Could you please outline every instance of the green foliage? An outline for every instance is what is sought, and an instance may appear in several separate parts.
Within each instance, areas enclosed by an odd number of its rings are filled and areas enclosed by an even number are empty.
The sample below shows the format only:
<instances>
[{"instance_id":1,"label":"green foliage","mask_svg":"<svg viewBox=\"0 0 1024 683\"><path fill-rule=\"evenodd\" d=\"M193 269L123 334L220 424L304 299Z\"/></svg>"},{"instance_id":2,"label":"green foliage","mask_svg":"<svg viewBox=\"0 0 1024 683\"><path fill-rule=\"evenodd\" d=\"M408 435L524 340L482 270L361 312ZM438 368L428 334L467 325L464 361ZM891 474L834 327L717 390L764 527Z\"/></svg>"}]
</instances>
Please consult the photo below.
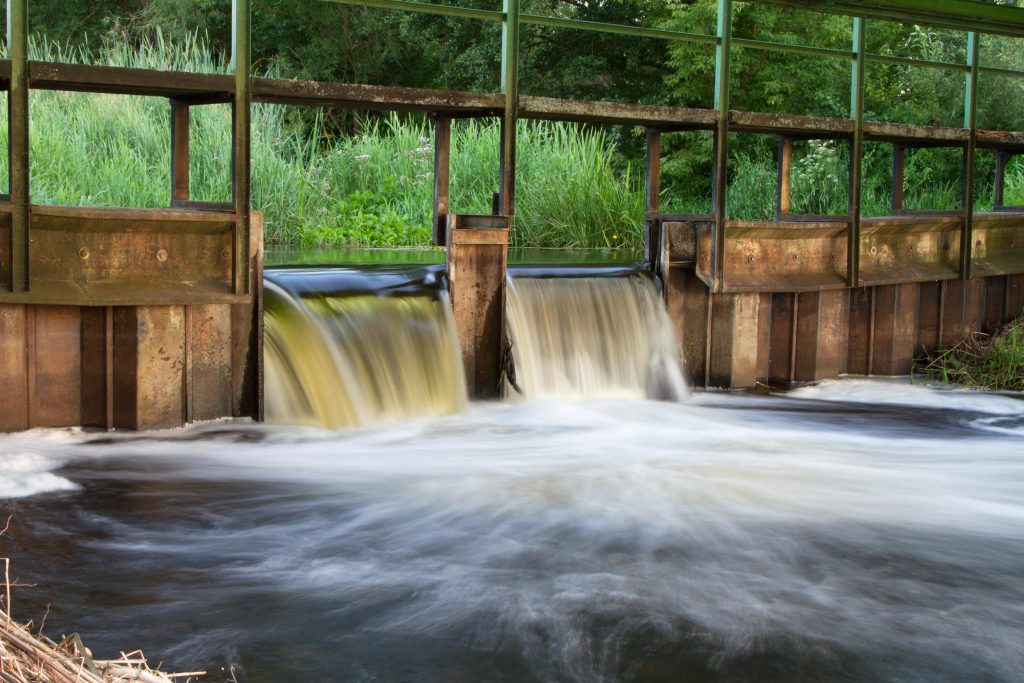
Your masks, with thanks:
<instances>
[{"instance_id":1,"label":"green foliage","mask_svg":"<svg viewBox=\"0 0 1024 683\"><path fill-rule=\"evenodd\" d=\"M979 389L1024 391L1024 317L1020 317L992 335L977 333L969 335L949 349L935 355L927 360L922 368L924 372L944 382Z\"/></svg>"}]
</instances>

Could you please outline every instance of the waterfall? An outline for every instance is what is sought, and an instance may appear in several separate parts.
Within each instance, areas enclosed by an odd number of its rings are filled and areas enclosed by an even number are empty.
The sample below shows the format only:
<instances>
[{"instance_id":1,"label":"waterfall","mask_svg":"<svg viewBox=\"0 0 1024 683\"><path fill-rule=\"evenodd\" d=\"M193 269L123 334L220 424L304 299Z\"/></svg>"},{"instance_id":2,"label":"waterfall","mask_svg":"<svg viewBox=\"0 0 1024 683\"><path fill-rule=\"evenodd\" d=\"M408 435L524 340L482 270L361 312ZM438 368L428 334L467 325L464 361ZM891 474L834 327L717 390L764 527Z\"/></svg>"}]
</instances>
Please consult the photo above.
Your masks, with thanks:
<instances>
[{"instance_id":1,"label":"waterfall","mask_svg":"<svg viewBox=\"0 0 1024 683\"><path fill-rule=\"evenodd\" d=\"M655 281L643 274L635 273L626 276L602 277L510 277L508 282L507 313L516 389L528 398L679 399L686 395L679 351Z\"/></svg>"},{"instance_id":2,"label":"waterfall","mask_svg":"<svg viewBox=\"0 0 1024 683\"><path fill-rule=\"evenodd\" d=\"M313 425L331 428L384 423L422 416L454 413L466 408L467 398L462 363L450 306L442 291L432 296L422 293L340 293L300 294L268 279L265 285L264 346L266 414L270 422Z\"/></svg>"}]
</instances>

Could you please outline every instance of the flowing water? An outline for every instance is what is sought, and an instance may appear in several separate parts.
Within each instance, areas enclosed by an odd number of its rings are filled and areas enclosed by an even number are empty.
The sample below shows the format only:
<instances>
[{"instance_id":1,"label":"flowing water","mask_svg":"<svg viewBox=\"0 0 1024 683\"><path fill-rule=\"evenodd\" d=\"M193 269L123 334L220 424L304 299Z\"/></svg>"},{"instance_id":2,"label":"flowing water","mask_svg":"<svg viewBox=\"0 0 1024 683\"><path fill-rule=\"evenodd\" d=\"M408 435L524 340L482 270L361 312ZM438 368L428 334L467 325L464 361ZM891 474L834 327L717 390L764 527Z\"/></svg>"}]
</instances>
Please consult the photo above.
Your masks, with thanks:
<instances>
[{"instance_id":1,"label":"flowing water","mask_svg":"<svg viewBox=\"0 0 1024 683\"><path fill-rule=\"evenodd\" d=\"M615 399L661 398L678 401L686 392L677 347L656 283L648 276L638 273L616 274L600 277L510 277L507 290L507 319L515 370L516 389L527 398L582 398Z\"/></svg>"},{"instance_id":2,"label":"flowing water","mask_svg":"<svg viewBox=\"0 0 1024 683\"><path fill-rule=\"evenodd\" d=\"M315 425L329 428L386 423L424 415L442 415L465 409L467 401L461 357L450 306L442 290L424 290L421 280L436 274L432 271L334 269L312 273L299 270L270 271L265 288L264 342L266 415L271 423Z\"/></svg>"},{"instance_id":3,"label":"flowing water","mask_svg":"<svg viewBox=\"0 0 1024 683\"><path fill-rule=\"evenodd\" d=\"M513 300L525 310L550 298L556 312L525 313L517 323L517 369L534 400L468 405L464 411L337 430L222 421L175 431L114 435L59 430L0 435L0 520L13 515L0 555L13 558L14 612L19 619L46 617L46 632L78 632L100 657L139 647L173 669L212 671L206 680L247 682L1018 681L1024 679L1024 396L964 392L887 381L843 380L772 396L698 392L677 402L644 398L665 392L650 382L650 365L660 363L658 333L601 328L617 336L618 356L581 332L612 323L582 311L609 295L647 306L651 290L644 281L553 283L513 280ZM411 330L374 331L372 319L390 316L397 328L419 329L418 345L444 337L436 315L421 311L441 296L429 272L375 272L373 298L360 289L367 276L336 271L325 284L296 271L276 274L281 344L322 344L324 357L312 370L353 362L362 353L396 356L428 352L402 340ZM376 376L348 404L390 418L405 411ZM572 334L594 364L612 367L569 370L565 349L544 335ZM583 400L574 382L615 397Z\"/></svg>"}]
</instances>

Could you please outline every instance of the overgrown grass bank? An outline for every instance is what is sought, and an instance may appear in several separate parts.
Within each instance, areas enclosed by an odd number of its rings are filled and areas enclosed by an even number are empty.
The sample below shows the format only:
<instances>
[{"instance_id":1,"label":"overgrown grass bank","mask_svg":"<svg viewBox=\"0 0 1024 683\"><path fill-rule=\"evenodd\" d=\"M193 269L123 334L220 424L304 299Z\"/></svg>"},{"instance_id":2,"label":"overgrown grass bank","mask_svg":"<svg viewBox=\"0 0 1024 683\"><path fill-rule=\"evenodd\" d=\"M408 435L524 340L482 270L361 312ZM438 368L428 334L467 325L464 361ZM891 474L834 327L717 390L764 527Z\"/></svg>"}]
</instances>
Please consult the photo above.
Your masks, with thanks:
<instances>
[{"instance_id":1,"label":"overgrown grass bank","mask_svg":"<svg viewBox=\"0 0 1024 683\"><path fill-rule=\"evenodd\" d=\"M965 338L951 348L930 358L922 368L926 373L946 383L952 383L979 389L1024 391L1024 315L990 335L975 333Z\"/></svg>"},{"instance_id":2,"label":"overgrown grass bank","mask_svg":"<svg viewBox=\"0 0 1024 683\"><path fill-rule=\"evenodd\" d=\"M266 215L267 244L314 247L426 246L430 236L433 151L430 124L425 118L393 115L364 119L357 134L335 138L318 118L311 123L283 106L260 105L253 108L253 205ZM31 185L34 202L76 205L148 207L168 206L170 195L169 110L165 99L41 91L32 91ZM521 122L518 135L517 212L513 244L523 247L641 247L644 204L642 169L623 159L609 130L554 122ZM489 213L498 176L498 124L468 120L453 125L452 212ZM226 72L224 61L197 38L171 45L160 35L138 47L112 42L98 54L72 53L55 44L33 45L33 58L212 73ZM230 105L193 107L191 193L198 200L227 201L230 195ZM833 142L813 143L794 165L793 194L796 212L845 215L847 211L847 156ZM776 170L771 147L737 151L731 164L728 202L730 218L761 221L774 217ZM959 206L959 186L937 180L907 187L907 205L939 209ZM711 179L699 186L673 186L667 178L663 205L686 211L708 210ZM888 175L865 171L863 214L884 215L889 211ZM1024 185L1019 174L1008 175L1007 198L1024 200ZM866 159L866 168L888 168L889 160ZM0 159L0 178L6 178L6 157ZM0 126L0 144L6 144L7 126ZM0 115L6 114L6 99L2 99Z\"/></svg>"}]
</instances>

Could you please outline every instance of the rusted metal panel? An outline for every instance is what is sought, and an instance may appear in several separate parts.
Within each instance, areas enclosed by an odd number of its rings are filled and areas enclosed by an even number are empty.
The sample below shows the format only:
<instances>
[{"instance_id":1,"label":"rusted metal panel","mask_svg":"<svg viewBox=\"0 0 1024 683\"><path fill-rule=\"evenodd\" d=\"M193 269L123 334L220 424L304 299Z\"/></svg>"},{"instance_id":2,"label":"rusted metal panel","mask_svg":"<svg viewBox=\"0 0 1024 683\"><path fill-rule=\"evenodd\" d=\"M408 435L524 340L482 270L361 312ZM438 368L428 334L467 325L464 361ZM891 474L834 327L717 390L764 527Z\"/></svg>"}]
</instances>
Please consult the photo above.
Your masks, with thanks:
<instances>
[{"instance_id":1,"label":"rusted metal panel","mask_svg":"<svg viewBox=\"0 0 1024 683\"><path fill-rule=\"evenodd\" d=\"M962 219L960 215L906 215L881 218L866 218L861 220L860 280L862 285L879 285L952 279L959 276L959 241Z\"/></svg>"},{"instance_id":2,"label":"rusted metal panel","mask_svg":"<svg viewBox=\"0 0 1024 683\"><path fill-rule=\"evenodd\" d=\"M942 318L942 284L938 282L928 282L919 284L918 342L916 353L926 354L935 352L939 348L941 336Z\"/></svg>"},{"instance_id":3,"label":"rusted metal panel","mask_svg":"<svg viewBox=\"0 0 1024 683\"><path fill-rule=\"evenodd\" d=\"M787 384L793 381L793 354L795 350L796 332L796 303L798 295L793 293L772 293L771 298L771 313L769 337L769 365L768 378L770 382L778 384Z\"/></svg>"},{"instance_id":4,"label":"rusted metal panel","mask_svg":"<svg viewBox=\"0 0 1024 683\"><path fill-rule=\"evenodd\" d=\"M80 308L73 306L40 306L33 306L32 327L29 331L29 343L34 346L32 355L33 361L29 368L29 421L30 427L58 427L75 426L81 424L81 325Z\"/></svg>"},{"instance_id":5,"label":"rusted metal panel","mask_svg":"<svg viewBox=\"0 0 1024 683\"><path fill-rule=\"evenodd\" d=\"M250 270L252 281L253 301L231 306L232 380L232 415L236 417L250 417L260 422L263 418L262 346L263 340L263 241L264 233L263 214L254 211L251 215L252 223L250 234Z\"/></svg>"},{"instance_id":6,"label":"rusted metal panel","mask_svg":"<svg viewBox=\"0 0 1024 683\"><path fill-rule=\"evenodd\" d=\"M786 137L780 137L778 142L777 163L778 171L776 213L776 220L780 221L791 212L791 175L793 144L792 138Z\"/></svg>"},{"instance_id":7,"label":"rusted metal panel","mask_svg":"<svg viewBox=\"0 0 1024 683\"><path fill-rule=\"evenodd\" d=\"M965 282L964 315L964 334L984 330L984 324L986 304L986 283L984 278L974 278Z\"/></svg>"},{"instance_id":8,"label":"rusted metal panel","mask_svg":"<svg viewBox=\"0 0 1024 683\"><path fill-rule=\"evenodd\" d=\"M1024 212L976 213L973 218L973 235L972 274L978 277L1024 273Z\"/></svg>"},{"instance_id":9,"label":"rusted metal panel","mask_svg":"<svg viewBox=\"0 0 1024 683\"><path fill-rule=\"evenodd\" d=\"M214 214L165 210L127 210L36 207L32 211L31 290L28 296L30 301L94 305L221 301L230 296L232 217Z\"/></svg>"},{"instance_id":10,"label":"rusted metal panel","mask_svg":"<svg viewBox=\"0 0 1024 683\"><path fill-rule=\"evenodd\" d=\"M910 373L917 349L919 336L920 288L917 284L875 286L874 336L871 374L890 376Z\"/></svg>"},{"instance_id":11,"label":"rusted metal panel","mask_svg":"<svg viewBox=\"0 0 1024 683\"><path fill-rule=\"evenodd\" d=\"M186 413L186 388L185 313L184 306L138 306L116 308L114 319L114 419L115 427L131 429L155 429L179 426L184 422Z\"/></svg>"},{"instance_id":12,"label":"rusted metal panel","mask_svg":"<svg viewBox=\"0 0 1024 683\"><path fill-rule=\"evenodd\" d=\"M761 312L762 303L770 306L770 298L752 292L733 294L711 294L711 322L710 359L708 382L710 386L729 388L745 388L754 386L761 377L758 372L763 369L764 355L760 346L769 344L769 328L761 325L768 320Z\"/></svg>"},{"instance_id":13,"label":"rusted metal panel","mask_svg":"<svg viewBox=\"0 0 1024 683\"><path fill-rule=\"evenodd\" d=\"M81 307L80 311L81 325L81 367L80 380L81 426L106 428L113 427L108 411L108 395L112 388L108 383L108 345L113 343L108 334L108 319L112 313L111 309L106 307Z\"/></svg>"},{"instance_id":14,"label":"rusted metal panel","mask_svg":"<svg viewBox=\"0 0 1024 683\"><path fill-rule=\"evenodd\" d=\"M11 217L10 213L4 212L0 212L0 292L11 291Z\"/></svg>"},{"instance_id":15,"label":"rusted metal panel","mask_svg":"<svg viewBox=\"0 0 1024 683\"><path fill-rule=\"evenodd\" d=\"M451 133L451 117L441 115L435 118L434 161L434 183L432 229L432 243L439 246L444 246L446 237L449 210Z\"/></svg>"},{"instance_id":16,"label":"rusted metal panel","mask_svg":"<svg viewBox=\"0 0 1024 683\"><path fill-rule=\"evenodd\" d=\"M871 373L872 359L874 304L874 288L866 287L858 287L850 290L849 297L847 372L856 375L867 375Z\"/></svg>"},{"instance_id":17,"label":"rusted metal panel","mask_svg":"<svg viewBox=\"0 0 1024 683\"><path fill-rule=\"evenodd\" d=\"M0 304L0 389L0 432L28 429L27 317L25 305Z\"/></svg>"},{"instance_id":18,"label":"rusted metal panel","mask_svg":"<svg viewBox=\"0 0 1024 683\"><path fill-rule=\"evenodd\" d=\"M838 377L846 365L848 326L847 294L845 290L820 291L797 294L797 313L795 337L795 352L793 358L793 380L800 382L809 382Z\"/></svg>"},{"instance_id":19,"label":"rusted metal panel","mask_svg":"<svg viewBox=\"0 0 1024 683\"><path fill-rule=\"evenodd\" d=\"M231 306L226 303L190 306L187 355L188 361L188 421L207 420L233 415L232 390L232 323Z\"/></svg>"},{"instance_id":20,"label":"rusted metal panel","mask_svg":"<svg viewBox=\"0 0 1024 683\"><path fill-rule=\"evenodd\" d=\"M985 285L985 306L982 327L984 331L992 330L1003 323L1006 304L1006 294L1007 278L1003 276L992 276L984 279Z\"/></svg>"},{"instance_id":21,"label":"rusted metal panel","mask_svg":"<svg viewBox=\"0 0 1024 683\"><path fill-rule=\"evenodd\" d=\"M705 380L705 364L707 345L709 289L696 275L693 269L695 239L693 223L665 223L663 233L663 255L660 261L666 307L686 370L695 385L703 385Z\"/></svg>"},{"instance_id":22,"label":"rusted metal panel","mask_svg":"<svg viewBox=\"0 0 1024 683\"><path fill-rule=\"evenodd\" d=\"M463 358L468 391L474 398L495 398L499 397L504 330L504 295L507 264L507 229L483 228L450 228L447 258L451 301ZM459 217L453 215L452 225L460 225Z\"/></svg>"},{"instance_id":23,"label":"rusted metal panel","mask_svg":"<svg viewBox=\"0 0 1024 683\"><path fill-rule=\"evenodd\" d=\"M1006 278L1006 294L1005 313L1004 317L1007 321L1012 320L1024 314L1024 275L1013 275Z\"/></svg>"},{"instance_id":24,"label":"rusted metal panel","mask_svg":"<svg viewBox=\"0 0 1024 683\"><path fill-rule=\"evenodd\" d=\"M730 221L725 224L725 291L733 292L815 291L845 287L847 222L836 221L818 222L805 221L775 222L746 222ZM711 233L705 232L698 237L697 273L706 281L710 281L710 268L712 257Z\"/></svg>"},{"instance_id":25,"label":"rusted metal panel","mask_svg":"<svg viewBox=\"0 0 1024 683\"><path fill-rule=\"evenodd\" d=\"M190 200L190 108L188 104L172 100L170 109L171 123L171 197L172 203Z\"/></svg>"}]
</instances>

